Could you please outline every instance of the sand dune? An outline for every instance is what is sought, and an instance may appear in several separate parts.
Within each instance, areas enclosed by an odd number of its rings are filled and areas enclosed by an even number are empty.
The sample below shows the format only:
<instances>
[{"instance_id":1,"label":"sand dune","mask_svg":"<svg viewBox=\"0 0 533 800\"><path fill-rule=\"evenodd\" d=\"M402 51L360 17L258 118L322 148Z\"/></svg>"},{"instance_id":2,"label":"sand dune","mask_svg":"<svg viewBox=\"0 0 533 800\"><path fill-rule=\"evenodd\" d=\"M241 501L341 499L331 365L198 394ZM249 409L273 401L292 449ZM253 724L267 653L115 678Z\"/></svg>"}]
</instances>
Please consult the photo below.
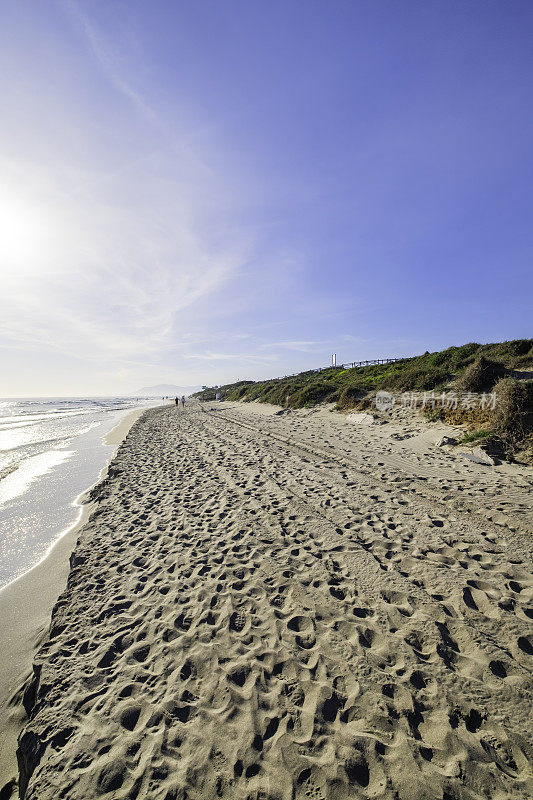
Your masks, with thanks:
<instances>
[{"instance_id":1,"label":"sand dune","mask_svg":"<svg viewBox=\"0 0 533 800\"><path fill-rule=\"evenodd\" d=\"M528 798L532 796L530 726L533 657L530 510L525 499L531 473L524 468L485 470L439 450L429 454L405 422L363 432L338 415L300 413L277 417L271 407L215 405L150 410L130 431L102 484L92 494L98 506L80 534L66 590L55 607L49 636L34 664L38 679L25 692L31 716L20 739L21 790L28 800L108 798L174 800L224 797L262 800L374 798L405 800L473 800L477 798Z\"/></svg>"}]
</instances>

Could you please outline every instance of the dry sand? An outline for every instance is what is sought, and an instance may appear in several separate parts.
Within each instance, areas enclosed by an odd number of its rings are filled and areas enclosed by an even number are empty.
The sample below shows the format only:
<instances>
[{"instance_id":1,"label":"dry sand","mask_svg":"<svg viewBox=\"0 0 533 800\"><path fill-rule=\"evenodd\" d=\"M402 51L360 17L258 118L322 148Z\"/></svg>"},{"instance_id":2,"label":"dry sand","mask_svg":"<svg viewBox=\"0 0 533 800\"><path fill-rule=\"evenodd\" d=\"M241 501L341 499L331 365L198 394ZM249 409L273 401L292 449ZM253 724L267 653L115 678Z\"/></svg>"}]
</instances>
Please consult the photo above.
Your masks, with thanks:
<instances>
[{"instance_id":1,"label":"dry sand","mask_svg":"<svg viewBox=\"0 0 533 800\"><path fill-rule=\"evenodd\" d=\"M21 788L28 800L238 798L260 800L371 798L422 800L524 799L532 797L530 727L532 647L531 509L527 502L532 470L520 466L484 467L433 445L442 428L422 426L400 414L379 428L358 426L345 417L321 411L276 415L276 408L232 403L149 410L130 431L111 466L108 477L91 495L96 505L80 534L65 592L55 606L50 632L34 661L38 680L26 690L26 706L33 709L20 741Z\"/></svg>"}]
</instances>

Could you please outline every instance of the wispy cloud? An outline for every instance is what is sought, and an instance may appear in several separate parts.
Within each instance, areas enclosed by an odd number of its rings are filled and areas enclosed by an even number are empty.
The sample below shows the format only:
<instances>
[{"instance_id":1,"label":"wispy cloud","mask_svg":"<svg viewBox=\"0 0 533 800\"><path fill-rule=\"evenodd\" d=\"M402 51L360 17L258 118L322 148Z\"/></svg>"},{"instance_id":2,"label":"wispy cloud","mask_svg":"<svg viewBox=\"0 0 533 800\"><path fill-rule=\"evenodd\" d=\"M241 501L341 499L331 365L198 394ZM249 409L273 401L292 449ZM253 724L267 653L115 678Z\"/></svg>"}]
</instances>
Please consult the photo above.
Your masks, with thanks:
<instances>
[{"instance_id":1,"label":"wispy cloud","mask_svg":"<svg viewBox=\"0 0 533 800\"><path fill-rule=\"evenodd\" d=\"M0 324L4 342L62 350L93 358L141 358L175 344L181 330L186 330L193 306L217 291L245 261L245 251L235 243L232 249L212 249L195 234L193 226L182 225L170 230L159 219L147 218L145 208L139 206L139 214L145 218L138 224L126 218L120 205L107 208L103 215L92 202L79 202L74 206L65 199L52 198L48 190L32 185L31 170L24 165L12 183L4 170L5 196L0 195L0 214L14 231L0 238L3 289L0 299ZM39 236L27 252L25 238L41 227L47 228L47 237L41 241Z\"/></svg>"},{"instance_id":2,"label":"wispy cloud","mask_svg":"<svg viewBox=\"0 0 533 800\"><path fill-rule=\"evenodd\" d=\"M194 353L184 354L183 357L188 360L215 361L223 362L224 361L235 361L244 364L251 362L268 363L276 360L276 356L262 356L251 354L242 353L238 354L234 354L211 352L210 351L202 353Z\"/></svg>"},{"instance_id":3,"label":"wispy cloud","mask_svg":"<svg viewBox=\"0 0 533 800\"><path fill-rule=\"evenodd\" d=\"M62 5L74 24L81 30L98 64L108 80L112 83L116 90L126 97L141 113L147 121L163 128L162 120L143 94L125 75L120 65L120 52L116 42L107 41L105 34L82 10L79 3L74 0L63 0Z\"/></svg>"},{"instance_id":4,"label":"wispy cloud","mask_svg":"<svg viewBox=\"0 0 533 800\"><path fill-rule=\"evenodd\" d=\"M141 366L160 361L166 351L179 351L184 345L183 334L203 316L198 307L217 294L235 274L246 267L250 241L242 235L223 236L212 221L217 213L217 198L223 197L225 216L231 211L225 198L223 173L205 169L205 152L190 145L191 137L185 127L170 128L130 77L136 74L120 42L108 42L105 34L78 4L69 0L61 4L87 44L87 55L97 64L112 91L126 98L130 108L122 112L121 127L128 126L132 135L128 149L117 148L113 139L99 140L101 125L115 125L113 104L98 107L100 127L93 133L90 108L82 124L85 146L74 153L52 141L41 142L37 133L34 149L47 148L35 161L30 157L0 161L0 269L3 275L0 296L0 347L67 353L79 359L110 365L127 362ZM16 151L16 131L2 130L0 141ZM72 120L58 116L56 129L68 131ZM154 136L145 136L146 122L154 129Z\"/></svg>"},{"instance_id":5,"label":"wispy cloud","mask_svg":"<svg viewBox=\"0 0 533 800\"><path fill-rule=\"evenodd\" d=\"M303 352L312 352L321 349L330 344L330 340L314 341L277 341L261 345L262 348L279 348Z\"/></svg>"}]
</instances>

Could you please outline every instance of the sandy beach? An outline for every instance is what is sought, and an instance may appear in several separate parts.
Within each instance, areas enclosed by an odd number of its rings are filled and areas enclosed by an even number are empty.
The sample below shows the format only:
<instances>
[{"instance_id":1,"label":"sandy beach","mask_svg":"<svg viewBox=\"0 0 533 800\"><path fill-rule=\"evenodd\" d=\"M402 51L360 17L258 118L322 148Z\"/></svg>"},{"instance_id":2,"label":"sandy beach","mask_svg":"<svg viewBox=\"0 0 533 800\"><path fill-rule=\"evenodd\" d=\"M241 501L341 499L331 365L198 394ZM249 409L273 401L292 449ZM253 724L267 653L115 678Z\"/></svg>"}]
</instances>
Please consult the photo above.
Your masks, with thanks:
<instances>
[{"instance_id":1,"label":"sandy beach","mask_svg":"<svg viewBox=\"0 0 533 800\"><path fill-rule=\"evenodd\" d=\"M46 636L49 626L52 609L59 595L65 589L69 568L69 557L76 544L78 533L87 519L93 506L87 498L81 497L80 518L76 525L67 530L61 538L54 543L46 557L32 569L0 591L0 640L2 644L2 656L0 666L0 788L16 775L17 769L16 751L17 739L26 716L22 702L23 686L32 672L32 662L37 648ZM145 409L137 409L127 414L106 437L106 444L118 445Z\"/></svg>"},{"instance_id":2,"label":"sandy beach","mask_svg":"<svg viewBox=\"0 0 533 800\"><path fill-rule=\"evenodd\" d=\"M268 800L370 798L405 800L473 800L477 798L530 798L533 793L530 745L533 653L531 468L513 465L485 467L434 443L450 427L423 424L399 412L384 426L366 426L324 409L281 413L278 407L237 403L187 404L185 411L172 406L146 411L123 440L104 480L92 492L83 527L62 540L56 554L64 565L41 598L38 569L14 585L26 616L20 624L31 633L10 676L12 729L23 722L22 701L29 715L19 741L20 793L28 800L107 798L161 800L225 798ZM41 625L67 576L65 560L77 536L66 589L55 604L48 634ZM12 682L27 669L35 643L34 679L16 692ZM11 776L4 756L2 786ZM52 560L42 570L49 579Z\"/></svg>"}]
</instances>

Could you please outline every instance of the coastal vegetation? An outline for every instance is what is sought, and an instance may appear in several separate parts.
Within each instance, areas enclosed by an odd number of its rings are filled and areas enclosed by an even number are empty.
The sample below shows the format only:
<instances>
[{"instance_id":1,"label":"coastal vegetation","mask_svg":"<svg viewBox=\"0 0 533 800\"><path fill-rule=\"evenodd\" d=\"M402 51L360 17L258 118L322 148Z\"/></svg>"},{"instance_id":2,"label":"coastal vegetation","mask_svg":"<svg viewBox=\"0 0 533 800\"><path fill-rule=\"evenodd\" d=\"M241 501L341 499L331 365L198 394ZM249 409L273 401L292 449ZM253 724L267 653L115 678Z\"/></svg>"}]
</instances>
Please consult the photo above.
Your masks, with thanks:
<instances>
[{"instance_id":1,"label":"coastal vegetation","mask_svg":"<svg viewBox=\"0 0 533 800\"><path fill-rule=\"evenodd\" d=\"M533 375L533 339L519 339L489 344L470 343L383 364L376 364L345 369L341 366L306 371L298 374L261 381L240 381L215 388L208 388L194 395L202 401L214 400L218 392L224 400L269 403L293 409L313 407L321 403L331 403L338 411L361 410L371 408L376 391L386 390L396 394L407 392L455 391L459 394L495 392L498 398L496 408L438 407L432 402L422 409L428 421L440 420L453 424L464 424L471 432L482 430L487 436L476 435L480 441L497 440L508 457L520 450L533 451L533 381L528 379Z\"/></svg>"},{"instance_id":2,"label":"coastal vegetation","mask_svg":"<svg viewBox=\"0 0 533 800\"><path fill-rule=\"evenodd\" d=\"M490 390L498 379L533 366L533 339L519 339L500 343L486 344L471 343L384 364L378 364L353 368L332 367L319 370L312 370L289 376L260 381L241 381L216 388L208 388L194 395L201 400L214 400L218 391L225 400L259 401L294 408L312 407L321 402L335 402L339 410L347 410L356 406L368 393L382 389L393 391L429 391L453 385L459 390L475 392Z\"/></svg>"}]
</instances>

